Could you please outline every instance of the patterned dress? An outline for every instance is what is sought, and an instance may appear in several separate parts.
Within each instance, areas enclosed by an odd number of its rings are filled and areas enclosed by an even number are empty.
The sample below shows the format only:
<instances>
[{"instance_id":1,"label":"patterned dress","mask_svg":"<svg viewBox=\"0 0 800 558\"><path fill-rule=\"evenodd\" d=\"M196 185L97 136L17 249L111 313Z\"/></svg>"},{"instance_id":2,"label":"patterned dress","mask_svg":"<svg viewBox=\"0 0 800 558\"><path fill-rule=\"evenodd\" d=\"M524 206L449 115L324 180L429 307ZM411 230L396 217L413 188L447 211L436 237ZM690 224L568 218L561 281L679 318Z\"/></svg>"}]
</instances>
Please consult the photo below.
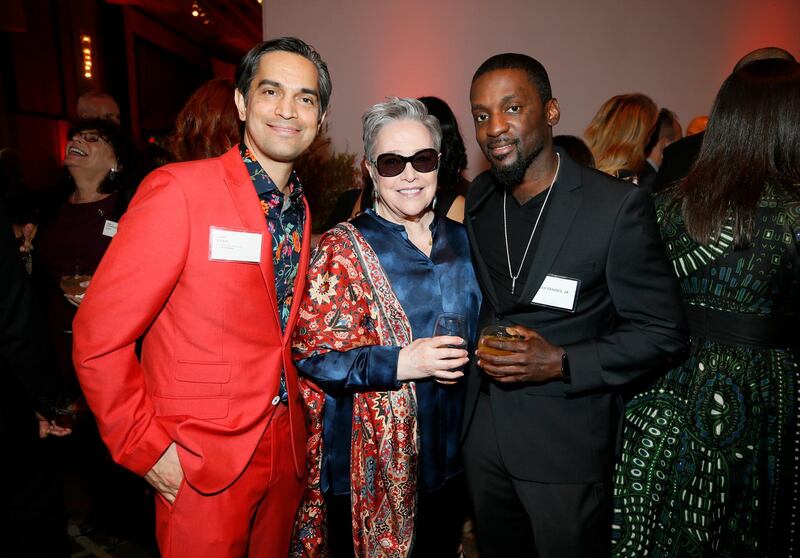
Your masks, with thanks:
<instances>
[{"instance_id":1,"label":"patterned dress","mask_svg":"<svg viewBox=\"0 0 800 558\"><path fill-rule=\"evenodd\" d=\"M657 214L666 251L678 276L692 334L691 356L632 399L627 406L622 459L616 470L613 539L614 556L654 557L700 556L753 557L798 556L797 544L800 449L797 399L800 291L800 188L788 193L768 186L762 195L756 215L754 240L747 249L734 250L731 229L727 227L717 242L701 246L688 236L678 206L671 203L675 190L667 190L657 198Z\"/></svg>"}]
</instances>

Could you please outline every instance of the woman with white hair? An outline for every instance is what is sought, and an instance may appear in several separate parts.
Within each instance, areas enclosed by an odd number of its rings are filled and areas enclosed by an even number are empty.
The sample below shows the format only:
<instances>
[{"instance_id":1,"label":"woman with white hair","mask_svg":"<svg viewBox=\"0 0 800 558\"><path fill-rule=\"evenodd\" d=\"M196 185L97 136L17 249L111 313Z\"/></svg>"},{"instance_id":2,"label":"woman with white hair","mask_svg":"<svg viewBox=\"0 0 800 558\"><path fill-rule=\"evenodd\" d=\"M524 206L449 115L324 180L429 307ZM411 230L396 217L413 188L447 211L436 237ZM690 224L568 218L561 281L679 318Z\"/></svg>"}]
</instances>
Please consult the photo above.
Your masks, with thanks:
<instances>
[{"instance_id":1,"label":"woman with white hair","mask_svg":"<svg viewBox=\"0 0 800 558\"><path fill-rule=\"evenodd\" d=\"M332 556L456 556L463 510L463 491L458 487L461 471L459 440L463 406L463 368L474 340L481 294L471 265L466 233L462 225L433 213L442 129L418 100L392 98L369 109L363 117L363 135L368 169L375 186L375 207L324 234L308 272L307 291L301 305L293 342L298 368L309 381L304 394L310 410L312 443L309 448L309 488L296 525L296 552L317 555L320 544L329 546ZM460 315L465 325L463 336L434 334L434 326L441 314ZM328 537L322 536L326 516Z\"/></svg>"}]
</instances>

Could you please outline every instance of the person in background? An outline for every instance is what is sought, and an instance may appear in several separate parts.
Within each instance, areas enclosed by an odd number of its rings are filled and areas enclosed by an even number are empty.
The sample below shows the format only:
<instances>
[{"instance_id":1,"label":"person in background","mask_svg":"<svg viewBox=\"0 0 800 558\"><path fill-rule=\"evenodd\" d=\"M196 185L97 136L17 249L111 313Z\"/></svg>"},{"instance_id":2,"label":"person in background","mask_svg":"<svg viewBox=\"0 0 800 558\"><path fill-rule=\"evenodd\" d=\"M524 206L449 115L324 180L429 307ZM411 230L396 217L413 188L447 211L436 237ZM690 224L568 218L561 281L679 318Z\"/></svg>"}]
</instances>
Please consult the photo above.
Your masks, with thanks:
<instances>
[{"instance_id":1,"label":"person in background","mask_svg":"<svg viewBox=\"0 0 800 558\"><path fill-rule=\"evenodd\" d=\"M662 160L663 151L667 146L681 138L682 132L680 123L676 114L663 107L659 112L657 121L651 133L644 150L646 157L644 169L639 177L639 185L649 192L653 191L658 170Z\"/></svg>"},{"instance_id":2,"label":"person in background","mask_svg":"<svg viewBox=\"0 0 800 558\"><path fill-rule=\"evenodd\" d=\"M426 106L429 113L438 119L442 130L442 141L440 166L438 172L438 187L436 197L436 209L438 214L463 223L465 197L470 182L462 175L468 164L466 149L456 118L448 104L440 98L432 96L423 96L418 99Z\"/></svg>"},{"instance_id":3,"label":"person in background","mask_svg":"<svg viewBox=\"0 0 800 558\"><path fill-rule=\"evenodd\" d=\"M78 99L76 108L76 112L79 119L97 119L108 120L119 126L121 123L119 106L112 96L105 92L91 91L81 95Z\"/></svg>"},{"instance_id":4,"label":"person in background","mask_svg":"<svg viewBox=\"0 0 800 558\"><path fill-rule=\"evenodd\" d=\"M786 60L760 60L743 66L724 82L716 98L699 156L686 179L655 197L662 240L679 282L691 334L691 356L628 402L622 461L616 471L615 555L667 557L692 556L750 557L797 555L800 489L797 326L800 321L800 64Z\"/></svg>"},{"instance_id":5,"label":"person in background","mask_svg":"<svg viewBox=\"0 0 800 558\"><path fill-rule=\"evenodd\" d=\"M136 151L130 139L111 120L89 119L77 122L69 130L64 156L65 182L53 190L42 209L34 250L34 278L47 313L51 339L58 355L59 367L64 377L67 394L74 398L79 396L80 391L72 364L72 321L91 277L116 233L117 224L127 208L140 179ZM63 279L77 280L85 285L71 285L65 291Z\"/></svg>"},{"instance_id":6,"label":"person in background","mask_svg":"<svg viewBox=\"0 0 800 558\"><path fill-rule=\"evenodd\" d=\"M553 145L561 148L577 163L588 168L596 168L594 157L591 151L583 140L577 136L569 135L557 135L553 137Z\"/></svg>"},{"instance_id":7,"label":"person in background","mask_svg":"<svg viewBox=\"0 0 800 558\"><path fill-rule=\"evenodd\" d=\"M298 369L308 381L305 394L312 419L309 488L296 526L295 556L319 556L318 543L329 544L333 558L400 556L456 558L465 508L459 445L464 389L462 368L474 338L480 295L463 226L433 211L442 134L439 124L419 100L391 98L370 108L363 116L364 157L375 188L375 205L348 222L339 224L323 236L309 270L308 288L302 303L292 345ZM459 314L463 330L446 328L437 334L435 325L443 312ZM326 517L328 541L323 540Z\"/></svg>"},{"instance_id":8,"label":"person in background","mask_svg":"<svg viewBox=\"0 0 800 558\"><path fill-rule=\"evenodd\" d=\"M202 85L189 98L176 119L175 132L170 141L171 150L176 162L196 160L220 156L241 141L241 125L234 100L234 85L225 79L213 79Z\"/></svg>"},{"instance_id":9,"label":"person in background","mask_svg":"<svg viewBox=\"0 0 800 558\"><path fill-rule=\"evenodd\" d=\"M704 115L700 115L693 118L689 123L686 128L686 136L690 136L704 132L708 124L709 117Z\"/></svg>"},{"instance_id":10,"label":"person in background","mask_svg":"<svg viewBox=\"0 0 800 558\"><path fill-rule=\"evenodd\" d=\"M156 533L163 558L210 556L217 558L286 557L294 516L302 494L307 433L290 343L310 255L310 213L293 163L313 142L325 118L332 87L327 66L313 47L294 37L282 37L258 44L243 57L237 68L235 96L238 114L245 126L242 141L220 157L167 165L149 174L142 184L94 278L75 320L74 361L83 390L114 460L146 479L156 490ZM141 338L141 357L135 350Z\"/></svg>"},{"instance_id":11,"label":"person in background","mask_svg":"<svg viewBox=\"0 0 800 558\"><path fill-rule=\"evenodd\" d=\"M67 522L64 508L62 479L57 468L52 446L42 439L48 436L65 436L72 431L55 423L54 406L59 390L57 374L46 358L47 352L43 346L39 314L27 275L20 261L17 245L12 235L7 202L0 196L0 275L3 287L0 291L0 377L3 383L4 400L0 408L0 441L5 455L0 464L0 472L7 481L3 489L3 501L0 511L4 532L0 555L4 557L67 558L70 554L66 532Z\"/></svg>"},{"instance_id":12,"label":"person in background","mask_svg":"<svg viewBox=\"0 0 800 558\"><path fill-rule=\"evenodd\" d=\"M637 183L645 167L645 146L658 117L658 108L650 98L640 93L614 96L603 104L593 118L584 134L587 145L593 153L597 169L613 176Z\"/></svg>"},{"instance_id":13,"label":"person in background","mask_svg":"<svg viewBox=\"0 0 800 558\"><path fill-rule=\"evenodd\" d=\"M697 157L704 137L704 133L690 134L688 132L686 137L671 144L664 151L661 165L657 174L654 192L657 192L677 182L686 176ZM743 56L735 65L733 71L740 69L751 62L766 59L784 59L794 61L794 56L784 49L777 47L763 47L752 51Z\"/></svg>"}]
</instances>

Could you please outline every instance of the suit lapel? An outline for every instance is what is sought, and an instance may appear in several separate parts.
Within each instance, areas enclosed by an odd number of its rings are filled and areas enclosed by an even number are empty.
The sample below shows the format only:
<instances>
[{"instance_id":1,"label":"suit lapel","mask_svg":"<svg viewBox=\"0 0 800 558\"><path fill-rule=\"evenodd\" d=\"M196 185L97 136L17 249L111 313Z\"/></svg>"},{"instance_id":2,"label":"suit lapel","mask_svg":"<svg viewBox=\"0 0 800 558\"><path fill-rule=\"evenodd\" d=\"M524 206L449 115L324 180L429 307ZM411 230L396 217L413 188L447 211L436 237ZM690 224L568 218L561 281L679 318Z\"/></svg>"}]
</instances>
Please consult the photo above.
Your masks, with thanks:
<instances>
[{"instance_id":1,"label":"suit lapel","mask_svg":"<svg viewBox=\"0 0 800 558\"><path fill-rule=\"evenodd\" d=\"M277 298L275 286L272 247L272 239L266 224L266 219L251 179L241 158L237 144L222 157L226 177L225 181L243 226L247 231L258 232L262 234L261 256L259 266L262 275L276 323L280 323L277 307Z\"/></svg>"},{"instance_id":2,"label":"suit lapel","mask_svg":"<svg viewBox=\"0 0 800 558\"><path fill-rule=\"evenodd\" d=\"M477 197L469 200L468 206L466 209L466 216L465 223L475 271L484 295L488 299L495 311L499 311L500 307L494 285L476 239L473 227L473 222L477 217L480 208L487 199L491 196L494 186L493 181L486 175L482 175L483 180L479 183L482 177L477 178L470 187L471 189L483 188L483 191L478 190Z\"/></svg>"},{"instance_id":3,"label":"suit lapel","mask_svg":"<svg viewBox=\"0 0 800 558\"><path fill-rule=\"evenodd\" d=\"M556 258L560 254L561 247L568 234L583 197L581 191L581 180L579 168L561 151L561 168L549 200L549 207L545 208L540 230L536 232L539 237L533 257L528 278L520 294L519 303L528 305L550 271Z\"/></svg>"}]
</instances>

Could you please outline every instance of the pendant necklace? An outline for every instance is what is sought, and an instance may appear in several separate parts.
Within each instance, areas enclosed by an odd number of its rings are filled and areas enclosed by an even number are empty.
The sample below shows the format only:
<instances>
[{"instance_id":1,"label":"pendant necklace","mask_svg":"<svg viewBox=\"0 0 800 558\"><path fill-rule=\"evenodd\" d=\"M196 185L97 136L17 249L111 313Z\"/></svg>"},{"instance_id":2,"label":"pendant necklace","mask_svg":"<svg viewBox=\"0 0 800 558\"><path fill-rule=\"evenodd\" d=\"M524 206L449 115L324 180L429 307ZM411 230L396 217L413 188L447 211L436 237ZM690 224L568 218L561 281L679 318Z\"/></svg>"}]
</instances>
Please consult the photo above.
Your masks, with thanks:
<instances>
[{"instance_id":1,"label":"pendant necklace","mask_svg":"<svg viewBox=\"0 0 800 558\"><path fill-rule=\"evenodd\" d=\"M512 281L511 294L515 294L515 287L516 281L521 273L525 260L542 215L554 186L560 167L560 154L556 151L557 159L557 166L546 196L538 215L531 233L516 275L512 271L508 238L506 209L507 189L504 189L503 202L503 217L505 244L507 258L508 270L509 275Z\"/></svg>"}]
</instances>

